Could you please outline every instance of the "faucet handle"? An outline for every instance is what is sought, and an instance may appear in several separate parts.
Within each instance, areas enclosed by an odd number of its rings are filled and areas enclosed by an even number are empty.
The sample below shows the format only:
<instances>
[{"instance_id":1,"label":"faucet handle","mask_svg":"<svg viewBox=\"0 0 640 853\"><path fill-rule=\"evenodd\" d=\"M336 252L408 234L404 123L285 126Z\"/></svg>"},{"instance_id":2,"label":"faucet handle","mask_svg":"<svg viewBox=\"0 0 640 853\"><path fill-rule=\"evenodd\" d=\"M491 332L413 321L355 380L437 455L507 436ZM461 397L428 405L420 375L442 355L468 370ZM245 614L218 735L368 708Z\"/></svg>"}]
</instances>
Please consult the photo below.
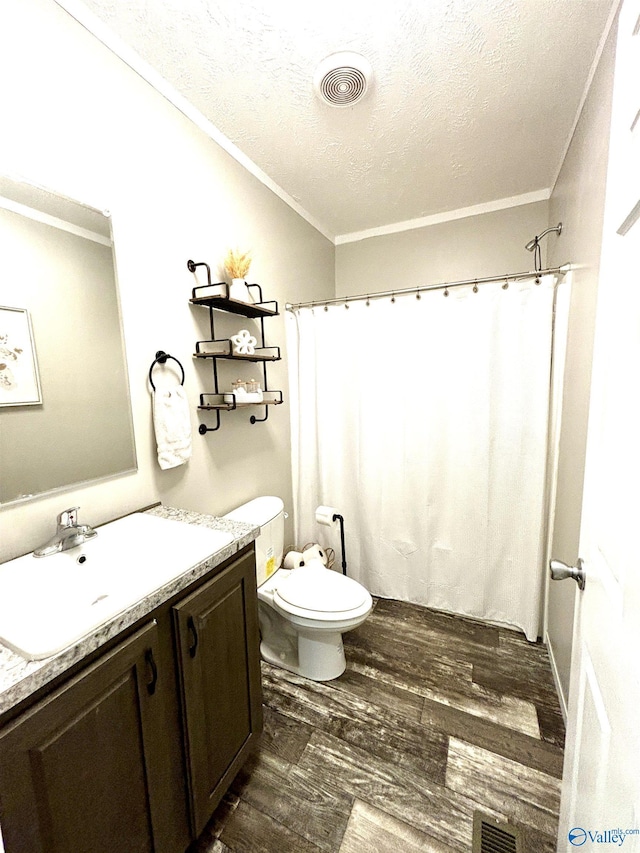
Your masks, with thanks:
<instances>
[{"instance_id":1,"label":"faucet handle","mask_svg":"<svg viewBox=\"0 0 640 853\"><path fill-rule=\"evenodd\" d=\"M58 526L64 528L73 527L77 526L77 514L80 507L74 507L67 509L58 515L57 520Z\"/></svg>"}]
</instances>

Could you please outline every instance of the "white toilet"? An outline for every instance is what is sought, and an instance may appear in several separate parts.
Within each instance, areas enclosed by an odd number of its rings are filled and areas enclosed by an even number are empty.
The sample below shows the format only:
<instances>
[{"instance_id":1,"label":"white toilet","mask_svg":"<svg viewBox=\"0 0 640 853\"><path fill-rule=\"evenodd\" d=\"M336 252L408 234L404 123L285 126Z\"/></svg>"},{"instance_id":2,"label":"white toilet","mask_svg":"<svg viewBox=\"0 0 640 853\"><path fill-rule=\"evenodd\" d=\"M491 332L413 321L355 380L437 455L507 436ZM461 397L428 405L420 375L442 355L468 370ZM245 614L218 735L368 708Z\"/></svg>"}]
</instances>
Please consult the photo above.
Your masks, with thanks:
<instances>
[{"instance_id":1,"label":"white toilet","mask_svg":"<svg viewBox=\"0 0 640 853\"><path fill-rule=\"evenodd\" d=\"M255 499L230 512L225 518L260 526L261 532L256 542L256 565L262 657L271 664L284 668L316 681L326 681L339 677L346 668L342 634L361 625L372 611L372 598L368 591L358 582L326 567L318 560L292 570L281 568L284 548L284 504L279 497L264 496Z\"/></svg>"}]
</instances>

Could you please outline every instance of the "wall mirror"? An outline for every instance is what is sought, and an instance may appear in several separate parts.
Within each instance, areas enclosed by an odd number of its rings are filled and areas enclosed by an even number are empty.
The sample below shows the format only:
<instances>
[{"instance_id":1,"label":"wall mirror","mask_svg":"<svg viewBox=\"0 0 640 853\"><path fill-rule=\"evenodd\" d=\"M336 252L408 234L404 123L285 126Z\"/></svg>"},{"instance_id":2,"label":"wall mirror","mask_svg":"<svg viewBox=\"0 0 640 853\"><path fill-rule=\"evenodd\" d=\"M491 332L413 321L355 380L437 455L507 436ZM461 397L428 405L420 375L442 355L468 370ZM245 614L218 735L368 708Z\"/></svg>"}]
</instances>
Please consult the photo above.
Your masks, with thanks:
<instances>
[{"instance_id":1,"label":"wall mirror","mask_svg":"<svg viewBox=\"0 0 640 853\"><path fill-rule=\"evenodd\" d=\"M107 214L22 180L0 176L0 506L13 504L62 489L135 471L137 467L124 343L115 270L111 222Z\"/></svg>"}]
</instances>

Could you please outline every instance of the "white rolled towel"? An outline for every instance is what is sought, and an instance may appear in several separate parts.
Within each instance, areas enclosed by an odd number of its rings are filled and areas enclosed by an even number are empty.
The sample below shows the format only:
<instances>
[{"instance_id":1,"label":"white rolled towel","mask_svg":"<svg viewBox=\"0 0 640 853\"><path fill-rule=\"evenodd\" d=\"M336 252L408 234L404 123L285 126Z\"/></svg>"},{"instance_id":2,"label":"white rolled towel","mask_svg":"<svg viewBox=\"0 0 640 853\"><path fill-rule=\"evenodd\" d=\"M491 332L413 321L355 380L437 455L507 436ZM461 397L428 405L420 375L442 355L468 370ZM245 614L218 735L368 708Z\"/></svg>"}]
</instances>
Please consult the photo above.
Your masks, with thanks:
<instances>
[{"instance_id":1,"label":"white rolled towel","mask_svg":"<svg viewBox=\"0 0 640 853\"><path fill-rule=\"evenodd\" d=\"M229 339L232 341L234 354L254 355L257 340L248 330L243 329Z\"/></svg>"}]
</instances>

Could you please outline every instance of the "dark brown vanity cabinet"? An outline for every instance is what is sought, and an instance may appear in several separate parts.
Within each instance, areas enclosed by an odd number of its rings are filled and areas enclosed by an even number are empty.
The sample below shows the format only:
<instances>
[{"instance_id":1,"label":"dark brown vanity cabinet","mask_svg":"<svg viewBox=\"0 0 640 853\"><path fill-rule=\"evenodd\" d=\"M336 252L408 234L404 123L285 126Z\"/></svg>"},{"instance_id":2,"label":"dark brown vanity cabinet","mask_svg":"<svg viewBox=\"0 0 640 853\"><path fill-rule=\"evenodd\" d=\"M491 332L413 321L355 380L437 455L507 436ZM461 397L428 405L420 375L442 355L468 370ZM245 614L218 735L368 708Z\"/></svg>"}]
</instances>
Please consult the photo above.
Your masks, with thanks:
<instances>
[{"instance_id":1,"label":"dark brown vanity cabinet","mask_svg":"<svg viewBox=\"0 0 640 853\"><path fill-rule=\"evenodd\" d=\"M250 554L236 562L188 596L173 608L178 646L179 671L181 681L193 829L196 836L200 833L232 780L246 759L262 728L258 627L254 615L257 611L254 556Z\"/></svg>"},{"instance_id":2,"label":"dark brown vanity cabinet","mask_svg":"<svg viewBox=\"0 0 640 853\"><path fill-rule=\"evenodd\" d=\"M2 826L6 849L32 853L125 853L156 850L155 839L165 838L166 825L163 756L165 705L157 674L158 628L154 620L22 715L0 735L0 788L4 818Z\"/></svg>"},{"instance_id":3,"label":"dark brown vanity cabinet","mask_svg":"<svg viewBox=\"0 0 640 853\"><path fill-rule=\"evenodd\" d=\"M0 728L0 819L7 853L183 853L205 824L260 733L262 721L254 557L252 550L227 562L172 601L152 612L122 640L37 702Z\"/></svg>"}]
</instances>

